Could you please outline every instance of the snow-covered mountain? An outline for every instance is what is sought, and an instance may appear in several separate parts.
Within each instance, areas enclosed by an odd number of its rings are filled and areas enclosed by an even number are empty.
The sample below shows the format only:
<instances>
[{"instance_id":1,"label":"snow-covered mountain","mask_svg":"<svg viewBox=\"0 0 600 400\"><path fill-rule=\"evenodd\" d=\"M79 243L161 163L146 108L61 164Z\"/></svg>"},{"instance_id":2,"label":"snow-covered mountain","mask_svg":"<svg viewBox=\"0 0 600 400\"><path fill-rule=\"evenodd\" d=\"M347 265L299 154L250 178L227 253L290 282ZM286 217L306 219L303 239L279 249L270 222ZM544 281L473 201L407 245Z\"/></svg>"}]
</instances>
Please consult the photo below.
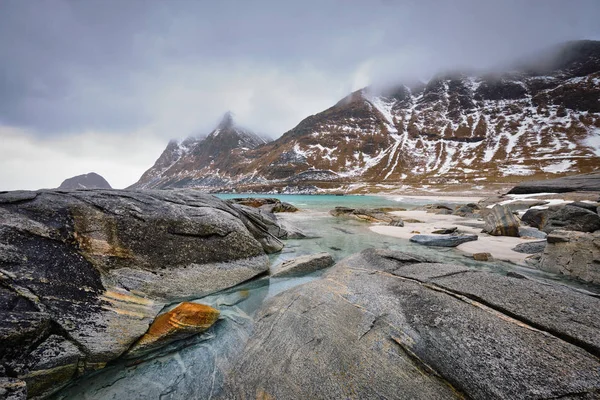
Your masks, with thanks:
<instances>
[{"instance_id":1,"label":"snow-covered mountain","mask_svg":"<svg viewBox=\"0 0 600 400\"><path fill-rule=\"evenodd\" d=\"M231 112L227 112L217 127L207 137L190 137L181 142L171 141L152 167L144 173L140 179L132 188L159 188L201 186L215 187L226 185L232 181L230 177L243 172L244 166L247 162L244 153L268 142L268 140L236 124Z\"/></svg>"},{"instance_id":2,"label":"snow-covered mountain","mask_svg":"<svg viewBox=\"0 0 600 400\"><path fill-rule=\"evenodd\" d=\"M449 184L461 182L516 182L526 177L537 178L592 171L600 166L600 41L579 41L569 43L537 56L508 72L475 74L458 72L438 75L425 84L402 84L383 89L366 88L351 94L329 109L308 118L273 142L244 145L248 150L224 158L218 148L231 139L219 138L219 127L206 139L186 144L170 143L153 168L144 174L138 187L166 187L197 186L212 190L267 190L289 186L313 185L323 187L336 187L350 183L381 184Z\"/></svg>"}]
</instances>

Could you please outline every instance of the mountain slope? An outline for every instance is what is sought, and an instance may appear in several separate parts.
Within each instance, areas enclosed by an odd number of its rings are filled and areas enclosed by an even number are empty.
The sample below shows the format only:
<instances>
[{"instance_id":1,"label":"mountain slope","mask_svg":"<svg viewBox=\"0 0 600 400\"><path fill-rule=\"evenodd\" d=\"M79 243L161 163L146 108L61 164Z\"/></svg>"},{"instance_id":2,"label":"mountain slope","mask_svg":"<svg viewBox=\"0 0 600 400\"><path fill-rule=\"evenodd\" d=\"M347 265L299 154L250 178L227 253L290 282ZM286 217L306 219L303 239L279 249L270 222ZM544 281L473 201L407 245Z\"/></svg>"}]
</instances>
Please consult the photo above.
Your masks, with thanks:
<instances>
[{"instance_id":1,"label":"mountain slope","mask_svg":"<svg viewBox=\"0 0 600 400\"><path fill-rule=\"evenodd\" d=\"M58 189L111 189L110 184L101 176L93 172L89 172L91 173L75 176L67 179L62 182Z\"/></svg>"},{"instance_id":2,"label":"mountain slope","mask_svg":"<svg viewBox=\"0 0 600 400\"><path fill-rule=\"evenodd\" d=\"M244 155L247 151L267 143L267 140L250 131L237 125L234 120L232 115L229 111L224 116L220 123L207 137L189 138L181 142L171 141L153 166L143 174L139 181L130 187L139 189L193 186L215 186L227 184L230 176L240 172L247 161Z\"/></svg>"},{"instance_id":3,"label":"mountain slope","mask_svg":"<svg viewBox=\"0 0 600 400\"><path fill-rule=\"evenodd\" d=\"M275 141L257 146L223 165L197 171L193 186L205 186L207 190L267 190L278 187L306 185L334 187L358 182L368 184L452 184L460 182L516 182L527 176L541 178L569 173L590 172L600 165L600 42L582 41L568 43L538 55L505 73L487 74L450 73L436 76L426 84L403 84L383 90L366 88L353 93L325 111L309 117ZM173 181L161 187L185 186L190 183L169 172ZM220 181L198 179L202 174L213 177L218 176Z\"/></svg>"}]
</instances>

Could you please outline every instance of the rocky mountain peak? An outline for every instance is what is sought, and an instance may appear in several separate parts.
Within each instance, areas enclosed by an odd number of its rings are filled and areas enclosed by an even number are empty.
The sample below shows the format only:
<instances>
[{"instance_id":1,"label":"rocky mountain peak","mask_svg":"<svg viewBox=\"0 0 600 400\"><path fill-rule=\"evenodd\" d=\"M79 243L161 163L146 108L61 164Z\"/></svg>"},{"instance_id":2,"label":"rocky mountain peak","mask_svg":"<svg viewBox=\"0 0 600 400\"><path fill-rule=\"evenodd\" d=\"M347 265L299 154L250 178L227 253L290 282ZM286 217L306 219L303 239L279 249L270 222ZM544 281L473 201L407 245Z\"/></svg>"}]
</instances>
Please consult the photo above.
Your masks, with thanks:
<instances>
[{"instance_id":1,"label":"rocky mountain peak","mask_svg":"<svg viewBox=\"0 0 600 400\"><path fill-rule=\"evenodd\" d=\"M67 189L71 190L76 189L109 189L112 187L110 185L103 177L96 173L92 172L80 175L69 178L63 181L59 187L59 189Z\"/></svg>"},{"instance_id":2,"label":"rocky mountain peak","mask_svg":"<svg viewBox=\"0 0 600 400\"><path fill-rule=\"evenodd\" d=\"M598 165L600 148L600 42L583 41L564 44L515 67L488 71L446 71L435 76L426 83L409 81L383 87L373 86L353 92L328 109L306 118L273 142L268 144L255 134L236 125L229 111L214 131L185 156L176 155L172 160L179 160L168 170L152 169L158 178L154 181L143 178L137 187L203 187L207 190L239 188L255 190L271 190L275 187L304 184L329 186L394 184L415 185L454 185L465 181L477 186L490 182L496 183L588 172Z\"/></svg>"},{"instance_id":3,"label":"rocky mountain peak","mask_svg":"<svg viewBox=\"0 0 600 400\"><path fill-rule=\"evenodd\" d=\"M235 127L235 124L234 115L231 111L227 111L222 118L219 124L218 123L217 129L221 129L222 130L227 129L231 129Z\"/></svg>"}]
</instances>

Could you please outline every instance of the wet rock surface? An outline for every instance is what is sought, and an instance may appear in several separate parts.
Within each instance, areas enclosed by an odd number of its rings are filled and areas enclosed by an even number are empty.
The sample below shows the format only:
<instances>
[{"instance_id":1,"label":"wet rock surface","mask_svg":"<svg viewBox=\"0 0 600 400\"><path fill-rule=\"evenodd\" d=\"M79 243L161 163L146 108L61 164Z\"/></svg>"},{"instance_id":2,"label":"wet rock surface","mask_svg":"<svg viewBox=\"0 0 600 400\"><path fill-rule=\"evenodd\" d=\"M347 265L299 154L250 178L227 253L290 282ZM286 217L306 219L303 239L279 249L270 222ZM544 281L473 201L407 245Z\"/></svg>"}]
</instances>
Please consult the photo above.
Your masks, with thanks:
<instances>
[{"instance_id":1,"label":"wet rock surface","mask_svg":"<svg viewBox=\"0 0 600 400\"><path fill-rule=\"evenodd\" d=\"M455 398L492 399L523 398L596 398L600 390L600 335L597 312L600 299L562 286L470 269L462 266L431 263L421 257L383 250L365 250L338 263L320 279L289 290L267 301L258 315L254 332L226 380L226 398L422 398L432 399Z\"/></svg>"},{"instance_id":2,"label":"wet rock surface","mask_svg":"<svg viewBox=\"0 0 600 400\"><path fill-rule=\"evenodd\" d=\"M196 334L204 332L212 326L216 321L220 314L219 310L203 304L185 302L172 309L158 316L153 322L148 330L131 348L128 353L129 357L139 356L178 340L181 340Z\"/></svg>"},{"instance_id":3,"label":"wet rock surface","mask_svg":"<svg viewBox=\"0 0 600 400\"><path fill-rule=\"evenodd\" d=\"M416 243L428 246L441 247L455 247L463 243L476 240L478 239L478 235L473 234L431 235L419 234L410 238L410 241Z\"/></svg>"},{"instance_id":4,"label":"wet rock surface","mask_svg":"<svg viewBox=\"0 0 600 400\"><path fill-rule=\"evenodd\" d=\"M144 191L95 190L85 191L42 190L0 193L0 364L4 375L33 382L29 392L30 397L50 393L76 375L103 367L126 351L147 329L165 303L209 294L238 284L268 270L268 258L259 240L268 233L241 212L215 197L191 191ZM36 363L36 354L47 354L45 364ZM47 353L47 348L56 348L56 354ZM75 353L78 369L73 369Z\"/></svg>"}]
</instances>

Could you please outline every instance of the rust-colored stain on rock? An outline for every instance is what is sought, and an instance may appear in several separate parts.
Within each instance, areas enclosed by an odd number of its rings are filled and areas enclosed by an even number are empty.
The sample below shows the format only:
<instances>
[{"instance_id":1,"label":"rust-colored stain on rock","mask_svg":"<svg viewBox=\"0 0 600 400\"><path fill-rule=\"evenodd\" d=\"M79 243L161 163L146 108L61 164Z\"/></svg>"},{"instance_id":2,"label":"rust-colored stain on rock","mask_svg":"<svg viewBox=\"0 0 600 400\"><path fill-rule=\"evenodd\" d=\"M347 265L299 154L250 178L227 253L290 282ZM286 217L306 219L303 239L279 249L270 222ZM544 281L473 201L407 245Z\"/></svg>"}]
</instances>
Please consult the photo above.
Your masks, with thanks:
<instances>
[{"instance_id":1,"label":"rust-colored stain on rock","mask_svg":"<svg viewBox=\"0 0 600 400\"><path fill-rule=\"evenodd\" d=\"M174 341L182 339L205 331L215 323L221 313L218 310L207 305L188 302L183 302L175 308L157 317L152 324L145 335L140 338L131 349L129 353L142 353L149 350L163 346Z\"/></svg>"}]
</instances>

